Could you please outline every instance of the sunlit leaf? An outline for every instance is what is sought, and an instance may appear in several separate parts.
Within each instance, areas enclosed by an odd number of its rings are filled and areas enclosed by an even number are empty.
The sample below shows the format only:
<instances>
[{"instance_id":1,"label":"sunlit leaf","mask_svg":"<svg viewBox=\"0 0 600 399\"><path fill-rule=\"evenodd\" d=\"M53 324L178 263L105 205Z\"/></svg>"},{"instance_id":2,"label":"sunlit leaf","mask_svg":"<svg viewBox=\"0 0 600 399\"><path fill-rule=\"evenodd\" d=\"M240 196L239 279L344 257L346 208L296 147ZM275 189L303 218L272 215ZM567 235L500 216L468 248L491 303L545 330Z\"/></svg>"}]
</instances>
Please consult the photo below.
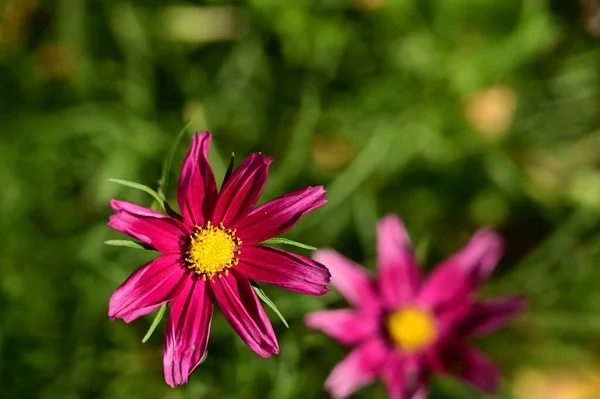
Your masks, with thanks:
<instances>
[{"instance_id":1,"label":"sunlit leaf","mask_svg":"<svg viewBox=\"0 0 600 399\"><path fill-rule=\"evenodd\" d=\"M315 250L318 248L294 241L289 239L278 237L276 238L271 238L261 243L264 244L269 244L267 245L276 244L284 244L298 247L310 250Z\"/></svg>"},{"instance_id":2,"label":"sunlit leaf","mask_svg":"<svg viewBox=\"0 0 600 399\"><path fill-rule=\"evenodd\" d=\"M113 179L109 179L109 181L129 187L143 191L151 195L156 201L164 210L164 200L160 197L158 193L149 187L142 184L137 183L125 180L117 179Z\"/></svg>"},{"instance_id":3,"label":"sunlit leaf","mask_svg":"<svg viewBox=\"0 0 600 399\"><path fill-rule=\"evenodd\" d=\"M169 174L174 156L181 140L187 131L192 121L189 121L180 131L175 138L163 162L163 166L162 170L161 177L158 183L158 195L164 199L166 190L167 190L169 178Z\"/></svg>"},{"instance_id":4,"label":"sunlit leaf","mask_svg":"<svg viewBox=\"0 0 600 399\"><path fill-rule=\"evenodd\" d=\"M159 309L155 316L155 317L145 336L143 337L142 342L145 343L151 336L164 316L166 310L167 304L163 304Z\"/></svg>"},{"instance_id":5,"label":"sunlit leaf","mask_svg":"<svg viewBox=\"0 0 600 399\"><path fill-rule=\"evenodd\" d=\"M270 299L259 286L257 282L250 280L252 286L254 290L260 299L273 310L276 314L281 320L288 329L290 327L289 326L287 322L277 307Z\"/></svg>"},{"instance_id":6,"label":"sunlit leaf","mask_svg":"<svg viewBox=\"0 0 600 399\"><path fill-rule=\"evenodd\" d=\"M138 249L147 249L140 243L134 241L126 240L108 240L104 242L104 244L114 246L120 246L133 248Z\"/></svg>"}]
</instances>

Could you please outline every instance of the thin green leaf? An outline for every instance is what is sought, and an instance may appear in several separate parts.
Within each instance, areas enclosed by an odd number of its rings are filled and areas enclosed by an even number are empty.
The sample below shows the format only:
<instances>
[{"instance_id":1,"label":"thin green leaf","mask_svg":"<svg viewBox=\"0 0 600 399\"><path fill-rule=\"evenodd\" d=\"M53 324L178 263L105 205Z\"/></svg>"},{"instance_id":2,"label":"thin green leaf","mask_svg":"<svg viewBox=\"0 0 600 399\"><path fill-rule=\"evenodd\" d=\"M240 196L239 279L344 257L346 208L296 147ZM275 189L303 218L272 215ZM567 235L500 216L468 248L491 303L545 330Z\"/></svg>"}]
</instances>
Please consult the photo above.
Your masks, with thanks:
<instances>
[{"instance_id":1,"label":"thin green leaf","mask_svg":"<svg viewBox=\"0 0 600 399\"><path fill-rule=\"evenodd\" d=\"M208 351L205 351L205 352L202 357L199 363L200 364L201 364L205 361L207 357Z\"/></svg>"},{"instance_id":2,"label":"thin green leaf","mask_svg":"<svg viewBox=\"0 0 600 399\"><path fill-rule=\"evenodd\" d=\"M141 244L133 241L127 240L108 240L104 242L104 244L114 246L121 246L133 248L138 249L147 249Z\"/></svg>"},{"instance_id":3,"label":"thin green leaf","mask_svg":"<svg viewBox=\"0 0 600 399\"><path fill-rule=\"evenodd\" d=\"M273 244L284 244L298 247L310 250L315 250L318 248L301 243L285 238L278 237L276 238L272 238L267 240L261 243L270 245Z\"/></svg>"},{"instance_id":4,"label":"thin green leaf","mask_svg":"<svg viewBox=\"0 0 600 399\"><path fill-rule=\"evenodd\" d=\"M176 137L169 150L163 162L163 166L161 176L158 183L158 194L164 199L168 184L169 177L169 173L171 168L173 158L181 140L187 131L191 123L191 119L179 132Z\"/></svg>"},{"instance_id":5,"label":"thin green leaf","mask_svg":"<svg viewBox=\"0 0 600 399\"><path fill-rule=\"evenodd\" d=\"M113 179L109 179L109 181L126 186L143 191L151 195L164 210L164 200L160 197L158 193L149 187L145 186L145 185L125 180L117 179Z\"/></svg>"},{"instance_id":6,"label":"thin green leaf","mask_svg":"<svg viewBox=\"0 0 600 399\"><path fill-rule=\"evenodd\" d=\"M259 286L257 282L250 280L252 286L254 290L260 299L273 310L276 314L281 320L288 329L290 327L289 326L286 320L281 313L277 307L264 292Z\"/></svg>"},{"instance_id":7,"label":"thin green leaf","mask_svg":"<svg viewBox=\"0 0 600 399\"><path fill-rule=\"evenodd\" d=\"M148 331L141 341L145 344L151 336L163 317L166 310L167 304L163 304L159 309Z\"/></svg>"},{"instance_id":8,"label":"thin green leaf","mask_svg":"<svg viewBox=\"0 0 600 399\"><path fill-rule=\"evenodd\" d=\"M222 186L223 186L230 176L232 174L234 166L235 160L235 155L232 151L231 155L230 162L229 164L223 180Z\"/></svg>"}]
</instances>

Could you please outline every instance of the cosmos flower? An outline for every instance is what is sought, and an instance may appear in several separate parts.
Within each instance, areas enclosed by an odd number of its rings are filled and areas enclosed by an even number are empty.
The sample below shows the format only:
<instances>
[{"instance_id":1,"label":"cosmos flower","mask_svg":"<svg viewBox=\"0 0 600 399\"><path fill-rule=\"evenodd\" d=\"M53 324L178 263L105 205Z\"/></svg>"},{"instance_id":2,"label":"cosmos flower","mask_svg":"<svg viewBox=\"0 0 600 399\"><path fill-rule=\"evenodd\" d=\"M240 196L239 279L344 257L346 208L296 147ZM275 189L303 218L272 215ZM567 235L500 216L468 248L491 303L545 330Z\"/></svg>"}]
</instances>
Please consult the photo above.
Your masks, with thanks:
<instances>
[{"instance_id":1,"label":"cosmos flower","mask_svg":"<svg viewBox=\"0 0 600 399\"><path fill-rule=\"evenodd\" d=\"M490 393L496 390L499 378L499 370L486 356L466 344L466 340L486 334L494 330L522 311L525 302L523 297L507 297L481 301L476 298L476 290L493 270L501 255L502 245L500 238L492 231L485 229L479 230L461 250L438 266L427 279L422 277L412 251L409 238L400 220L395 215L388 215L378 223L378 277L373 280L365 269L332 250L325 249L316 252L314 258L330 268L332 284L354 308L319 311L307 315L305 322L310 328L319 329L343 344L354 347L349 355L334 368L324 385L334 398L345 398L361 387L381 377L387 387L390 399L423 399L427 397L427 381L432 372L455 375L482 391Z\"/></svg>"},{"instance_id":2,"label":"cosmos flower","mask_svg":"<svg viewBox=\"0 0 600 399\"><path fill-rule=\"evenodd\" d=\"M183 164L177 191L177 198L182 215L178 215L170 210L168 216L128 202L112 200L111 205L115 213L110 217L109 226L141 241L161 253L156 258L139 268L111 295L108 314L111 319L119 318L129 322L156 309L166 302L170 303L170 312L167 320L164 349L164 370L166 382L173 387L187 382L188 376L199 363L206 352L215 299L225 318L248 346L260 356L265 357L278 353L278 343L270 322L253 289L250 280L256 280L277 285L292 291L312 295L324 295L331 275L323 265L311 259L260 243L290 229L304 215L325 204L325 190L321 187L311 187L288 194L259 206L255 206L264 188L271 159L258 153L251 154L234 170L218 192L214 176L207 158L211 135L207 131L194 135L192 145Z\"/></svg>"}]
</instances>

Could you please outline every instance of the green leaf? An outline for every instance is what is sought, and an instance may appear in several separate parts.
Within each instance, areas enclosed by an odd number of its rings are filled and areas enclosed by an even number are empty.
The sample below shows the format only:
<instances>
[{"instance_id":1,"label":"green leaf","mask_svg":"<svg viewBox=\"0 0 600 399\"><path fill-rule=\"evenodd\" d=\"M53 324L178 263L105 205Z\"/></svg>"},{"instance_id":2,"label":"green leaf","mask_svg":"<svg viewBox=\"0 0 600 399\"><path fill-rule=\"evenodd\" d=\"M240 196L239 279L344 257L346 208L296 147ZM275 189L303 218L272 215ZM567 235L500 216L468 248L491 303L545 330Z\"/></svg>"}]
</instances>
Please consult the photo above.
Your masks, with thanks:
<instances>
[{"instance_id":1,"label":"green leaf","mask_svg":"<svg viewBox=\"0 0 600 399\"><path fill-rule=\"evenodd\" d=\"M163 167L162 171L161 176L158 183L158 194L161 198L165 199L165 193L167 189L169 177L169 173L171 168L173 158L181 140L187 131L192 121L189 121L180 131L177 135L168 152L163 162Z\"/></svg>"},{"instance_id":2,"label":"green leaf","mask_svg":"<svg viewBox=\"0 0 600 399\"><path fill-rule=\"evenodd\" d=\"M207 357L208 351L205 351L205 352L200 361L199 364L201 364L205 361Z\"/></svg>"},{"instance_id":3,"label":"green leaf","mask_svg":"<svg viewBox=\"0 0 600 399\"><path fill-rule=\"evenodd\" d=\"M280 238L271 238L261 243L264 244L285 244L302 248L310 250L315 250L318 248L301 243L289 239L278 237Z\"/></svg>"},{"instance_id":4,"label":"green leaf","mask_svg":"<svg viewBox=\"0 0 600 399\"><path fill-rule=\"evenodd\" d=\"M230 162L229 164L223 180L222 187L228 179L232 173L234 168L235 159L235 155L232 151L231 155Z\"/></svg>"},{"instance_id":5,"label":"green leaf","mask_svg":"<svg viewBox=\"0 0 600 399\"><path fill-rule=\"evenodd\" d=\"M109 179L109 181L126 186L143 191L151 195L164 210L164 200L160 197L158 193L149 187L142 184L137 183L119 179L113 179Z\"/></svg>"},{"instance_id":6,"label":"green leaf","mask_svg":"<svg viewBox=\"0 0 600 399\"><path fill-rule=\"evenodd\" d=\"M104 244L114 246L121 246L133 248L138 249L147 249L141 244L137 242L128 240L108 240L104 242Z\"/></svg>"},{"instance_id":7,"label":"green leaf","mask_svg":"<svg viewBox=\"0 0 600 399\"><path fill-rule=\"evenodd\" d=\"M289 326L287 322L277 307L264 292L259 286L257 282L252 280L250 280L252 286L254 290L261 300L272 309L281 320L288 329L290 327Z\"/></svg>"},{"instance_id":8,"label":"green leaf","mask_svg":"<svg viewBox=\"0 0 600 399\"><path fill-rule=\"evenodd\" d=\"M148 331L141 341L144 343L148 342L147 341L151 336L163 317L166 310L167 304L163 304L159 309Z\"/></svg>"}]
</instances>

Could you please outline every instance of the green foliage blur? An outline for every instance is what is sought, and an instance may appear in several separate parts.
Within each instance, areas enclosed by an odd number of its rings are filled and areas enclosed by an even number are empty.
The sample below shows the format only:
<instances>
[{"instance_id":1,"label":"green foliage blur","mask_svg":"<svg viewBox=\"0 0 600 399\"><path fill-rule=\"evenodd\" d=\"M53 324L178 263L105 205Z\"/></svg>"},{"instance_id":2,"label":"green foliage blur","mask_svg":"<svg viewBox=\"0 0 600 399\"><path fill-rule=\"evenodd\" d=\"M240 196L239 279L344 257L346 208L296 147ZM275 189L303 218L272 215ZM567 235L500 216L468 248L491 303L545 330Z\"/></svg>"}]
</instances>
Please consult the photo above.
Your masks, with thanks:
<instances>
[{"instance_id":1,"label":"green foliage blur","mask_svg":"<svg viewBox=\"0 0 600 399\"><path fill-rule=\"evenodd\" d=\"M290 323L289 329L270 311L282 353L268 360L257 357L242 342L216 312L207 359L192 375L188 385L172 390L162 377L162 324L146 344L140 342L152 320L152 314L129 324L107 320L107 304L112 291L154 253L103 245L104 240L126 238L106 226L110 197L151 205L149 195L107 181L111 178L133 180L156 188L164 159L179 130L191 119L191 130L210 129L214 134L210 157L218 177L223 176L232 151L239 160L257 150L275 158L263 201L304 186L323 184L328 191L328 205L303 219L286 237L320 247L332 247L372 269L375 264L375 223L384 213L395 212L404 219L425 269L457 250L480 225L492 225L506 238L506 254L483 295L526 293L531 299L529 312L499 332L476 343L505 370L501 398L559 399L597 399L600 395L600 107L600 4L594 0L294 0L252 0L244 2L173 2L154 0L0 0L0 399L143 398L327 398L321 383L347 350L324 335L305 329L302 316L315 309L346 306L336 292L317 299L263 286ZM451 379L436 377L431 398L480 398L480 394ZM174 203L174 186L189 139L189 133L176 151L167 196ZM383 386L379 382L356 393L356 398L385 398Z\"/></svg>"}]
</instances>

